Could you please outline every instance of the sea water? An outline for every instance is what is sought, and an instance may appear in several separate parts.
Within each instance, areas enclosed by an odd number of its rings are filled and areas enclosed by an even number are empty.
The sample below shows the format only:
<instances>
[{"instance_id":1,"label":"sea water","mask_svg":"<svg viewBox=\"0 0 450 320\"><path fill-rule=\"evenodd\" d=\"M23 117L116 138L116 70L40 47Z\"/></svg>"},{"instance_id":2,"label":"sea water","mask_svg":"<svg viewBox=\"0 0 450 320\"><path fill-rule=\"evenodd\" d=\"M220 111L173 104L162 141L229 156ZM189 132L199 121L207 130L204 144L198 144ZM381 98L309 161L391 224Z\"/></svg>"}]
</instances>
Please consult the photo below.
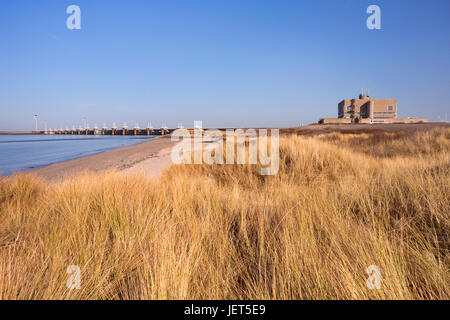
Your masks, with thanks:
<instances>
[{"instance_id":1,"label":"sea water","mask_svg":"<svg viewBox=\"0 0 450 320\"><path fill-rule=\"evenodd\" d=\"M0 135L0 176L9 175L20 171L24 171L49 165L58 162L104 152L113 149L128 146L153 139L150 137L128 136L93 136L71 135Z\"/></svg>"}]
</instances>

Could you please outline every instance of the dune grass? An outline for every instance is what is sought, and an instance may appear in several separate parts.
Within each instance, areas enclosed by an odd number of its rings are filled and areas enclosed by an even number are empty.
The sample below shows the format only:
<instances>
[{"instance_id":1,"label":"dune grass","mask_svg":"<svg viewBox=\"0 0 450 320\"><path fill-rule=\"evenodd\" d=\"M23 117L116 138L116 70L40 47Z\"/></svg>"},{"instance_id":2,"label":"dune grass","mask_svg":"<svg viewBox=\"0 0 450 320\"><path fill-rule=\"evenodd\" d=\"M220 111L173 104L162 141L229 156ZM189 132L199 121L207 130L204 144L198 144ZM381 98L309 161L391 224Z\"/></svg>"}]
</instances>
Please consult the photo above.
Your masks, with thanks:
<instances>
[{"instance_id":1,"label":"dune grass","mask_svg":"<svg viewBox=\"0 0 450 320\"><path fill-rule=\"evenodd\" d=\"M450 299L449 269L450 161L450 129L437 129L420 133L332 134L307 138L293 135L280 137L280 169L276 176L261 176L256 165L174 165L159 179L148 179L140 175L126 176L116 173L99 175L87 174L50 186L32 176L16 175L12 182L4 179L0 182L0 299ZM81 290L69 290L66 286L68 265L78 265L81 270ZM368 290L366 268L371 265L379 266L382 278L380 290Z\"/></svg>"}]
</instances>

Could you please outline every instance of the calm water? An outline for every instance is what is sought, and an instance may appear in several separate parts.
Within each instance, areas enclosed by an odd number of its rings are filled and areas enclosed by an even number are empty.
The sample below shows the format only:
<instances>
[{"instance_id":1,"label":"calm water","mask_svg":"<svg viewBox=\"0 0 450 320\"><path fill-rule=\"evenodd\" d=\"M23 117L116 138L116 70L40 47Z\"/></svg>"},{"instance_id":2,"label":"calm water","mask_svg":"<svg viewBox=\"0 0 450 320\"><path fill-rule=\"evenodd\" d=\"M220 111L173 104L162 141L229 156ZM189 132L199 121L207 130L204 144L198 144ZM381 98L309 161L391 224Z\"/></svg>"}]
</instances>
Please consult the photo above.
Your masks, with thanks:
<instances>
[{"instance_id":1,"label":"calm water","mask_svg":"<svg viewBox=\"0 0 450 320\"><path fill-rule=\"evenodd\" d=\"M135 144L153 139L148 137L120 136L87 136L55 135L0 135L0 175L8 175L16 172L45 166L53 163L77 158L98 153L117 148Z\"/></svg>"}]
</instances>

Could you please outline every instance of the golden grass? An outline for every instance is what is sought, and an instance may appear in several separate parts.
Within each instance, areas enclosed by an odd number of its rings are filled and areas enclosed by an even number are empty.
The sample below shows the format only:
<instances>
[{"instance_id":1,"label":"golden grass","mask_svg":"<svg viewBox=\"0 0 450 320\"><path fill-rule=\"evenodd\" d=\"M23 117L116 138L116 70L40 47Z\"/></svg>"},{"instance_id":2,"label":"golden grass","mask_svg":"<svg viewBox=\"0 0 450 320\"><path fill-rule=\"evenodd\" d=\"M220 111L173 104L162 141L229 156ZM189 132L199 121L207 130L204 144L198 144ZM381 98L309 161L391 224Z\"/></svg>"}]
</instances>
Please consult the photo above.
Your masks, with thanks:
<instances>
[{"instance_id":1,"label":"golden grass","mask_svg":"<svg viewBox=\"0 0 450 320\"><path fill-rule=\"evenodd\" d=\"M111 173L103 175L86 174L55 185L47 185L32 176L17 175L11 184L5 180L0 183L0 299L449 299L449 212L450 129L438 129L414 134L358 135L335 134L306 138L292 135L280 138L280 170L276 176L260 176L257 166L239 165L173 165L160 180ZM66 286L68 265L78 265L81 269L81 290L69 290ZM370 265L380 266L382 279L380 290L368 290L366 268Z\"/></svg>"}]
</instances>

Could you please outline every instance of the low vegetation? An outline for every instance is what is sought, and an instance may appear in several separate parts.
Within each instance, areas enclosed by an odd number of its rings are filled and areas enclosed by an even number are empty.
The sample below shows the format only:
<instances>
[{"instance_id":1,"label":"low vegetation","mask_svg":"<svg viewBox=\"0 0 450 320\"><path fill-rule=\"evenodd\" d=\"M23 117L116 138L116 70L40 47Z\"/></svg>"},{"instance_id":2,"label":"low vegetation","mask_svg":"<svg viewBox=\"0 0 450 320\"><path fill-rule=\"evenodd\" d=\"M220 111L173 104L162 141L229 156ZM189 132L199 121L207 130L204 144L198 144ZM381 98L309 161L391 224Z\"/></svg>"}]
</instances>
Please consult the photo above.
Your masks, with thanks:
<instances>
[{"instance_id":1,"label":"low vegetation","mask_svg":"<svg viewBox=\"0 0 450 320\"><path fill-rule=\"evenodd\" d=\"M258 166L242 165L174 165L158 180L112 173L102 175L86 174L58 184L47 185L32 176L21 175L0 182L0 299L450 299L449 269L450 161L450 129L436 129L417 133L373 133L351 134L334 133L312 137L289 135L280 138L280 167L277 176L260 176ZM78 265L81 271L81 289L69 290L66 285L68 265ZM370 290L366 284L369 265L379 266L381 274L380 290Z\"/></svg>"}]
</instances>

